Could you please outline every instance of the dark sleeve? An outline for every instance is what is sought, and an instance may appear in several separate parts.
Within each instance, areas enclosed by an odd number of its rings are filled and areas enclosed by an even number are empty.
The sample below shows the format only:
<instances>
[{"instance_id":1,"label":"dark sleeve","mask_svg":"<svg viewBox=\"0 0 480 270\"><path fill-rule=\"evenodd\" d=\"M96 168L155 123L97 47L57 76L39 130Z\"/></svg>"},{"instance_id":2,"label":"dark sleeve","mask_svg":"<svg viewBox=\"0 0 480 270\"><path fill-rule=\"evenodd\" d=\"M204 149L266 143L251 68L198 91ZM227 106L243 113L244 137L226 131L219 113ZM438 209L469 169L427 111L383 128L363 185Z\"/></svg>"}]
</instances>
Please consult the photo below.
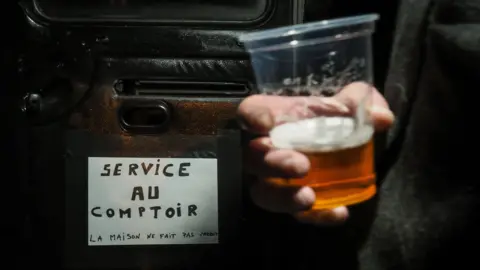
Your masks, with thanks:
<instances>
[{"instance_id":1,"label":"dark sleeve","mask_svg":"<svg viewBox=\"0 0 480 270\"><path fill-rule=\"evenodd\" d=\"M387 80L386 95L398 117L396 127L390 134L390 147L396 147L395 158L386 175L380 190L380 198L376 217L367 242L362 253L362 269L436 269L444 267L464 268L478 260L471 247L478 243L480 236L475 220L479 220L480 183L477 176L475 126L478 121L474 109L478 107L476 93L480 76L480 0L460 0L440 1L404 1L398 18L397 31L389 76Z\"/></svg>"}]
</instances>

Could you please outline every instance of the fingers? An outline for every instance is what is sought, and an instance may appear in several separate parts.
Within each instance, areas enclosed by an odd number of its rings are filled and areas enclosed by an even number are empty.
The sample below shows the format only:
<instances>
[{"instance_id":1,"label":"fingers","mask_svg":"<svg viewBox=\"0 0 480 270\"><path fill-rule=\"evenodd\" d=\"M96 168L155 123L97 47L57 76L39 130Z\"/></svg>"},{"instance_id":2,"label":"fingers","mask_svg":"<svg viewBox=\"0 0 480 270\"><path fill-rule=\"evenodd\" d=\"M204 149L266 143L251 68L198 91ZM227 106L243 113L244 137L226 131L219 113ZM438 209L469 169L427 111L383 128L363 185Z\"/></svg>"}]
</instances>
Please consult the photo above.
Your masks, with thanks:
<instances>
[{"instance_id":1,"label":"fingers","mask_svg":"<svg viewBox=\"0 0 480 270\"><path fill-rule=\"evenodd\" d=\"M336 225L344 223L348 219L349 215L348 209L345 206L339 207L329 210L312 210L299 212L293 215L299 222L315 225Z\"/></svg>"},{"instance_id":2,"label":"fingers","mask_svg":"<svg viewBox=\"0 0 480 270\"><path fill-rule=\"evenodd\" d=\"M307 209L312 205L315 200L315 193L309 188L295 187L284 185L278 182L282 179L288 179L302 177L306 175L310 168L310 163L306 156L298 152L291 150L274 150L268 137L264 137L250 141L250 150L245 161L245 165L248 171L258 176L258 180L250 188L252 200L260 207L271 212L282 213L292 213ZM275 178L279 181L274 181Z\"/></svg>"},{"instance_id":3,"label":"fingers","mask_svg":"<svg viewBox=\"0 0 480 270\"><path fill-rule=\"evenodd\" d=\"M374 127L377 132L388 130L392 125L394 122L395 118L392 112L387 108L380 106L373 105L369 110L370 114L372 115L372 119Z\"/></svg>"},{"instance_id":4,"label":"fingers","mask_svg":"<svg viewBox=\"0 0 480 270\"><path fill-rule=\"evenodd\" d=\"M328 225L343 223L348 217L348 210L345 206L329 210L310 210L315 200L315 194L312 188L288 185L287 179L304 177L310 168L310 163L306 156L296 151L284 149L275 149L268 137L263 137L250 142L245 162L247 170L258 177L257 181L253 183L250 191L253 201L260 207L272 212L281 213L290 213L299 221L304 223ZM291 97L256 95L246 98L239 106L238 115L243 127L253 133L265 135L276 125L284 121L292 121L313 117L317 115L328 116L355 116L362 120L362 115L375 126L376 131L382 131L388 129L394 121L394 117L382 95L368 84L360 83L352 83L344 88L333 97ZM287 116L293 119L285 118Z\"/></svg>"},{"instance_id":5,"label":"fingers","mask_svg":"<svg viewBox=\"0 0 480 270\"><path fill-rule=\"evenodd\" d=\"M246 98L240 105L238 111L238 116L243 127L253 133L260 134L265 134L276 125L286 121L298 120L312 117L316 115L335 115L339 116L352 115L357 111L359 104L365 104L367 112L370 113L373 123L377 131L382 131L389 128L393 124L394 116L390 110L386 101L380 93L370 85L359 82L350 84L341 90L338 94L333 97L292 97L276 96L256 95ZM365 100L366 96L370 100Z\"/></svg>"},{"instance_id":6,"label":"fingers","mask_svg":"<svg viewBox=\"0 0 480 270\"><path fill-rule=\"evenodd\" d=\"M340 207L329 210L310 210L311 207L316 199L314 191L309 187L298 187L278 184L276 181L270 181L267 179L262 179L253 184L250 190L250 194L253 201L256 205L268 211L275 213L283 213L292 214L294 218L303 223L315 225L337 225L343 223L347 220L349 215L347 207Z\"/></svg>"},{"instance_id":7,"label":"fingers","mask_svg":"<svg viewBox=\"0 0 480 270\"><path fill-rule=\"evenodd\" d=\"M284 185L279 185L267 180L259 180L250 188L250 194L254 203L265 210L275 213L293 213L306 210L315 202L315 194L309 187L295 187Z\"/></svg>"},{"instance_id":8,"label":"fingers","mask_svg":"<svg viewBox=\"0 0 480 270\"><path fill-rule=\"evenodd\" d=\"M276 96L254 95L248 97L239 105L238 112L238 116L240 123L244 129L256 134L265 134L276 125L283 122L308 118L317 115L343 115L348 114L349 108L334 98L326 97L294 97ZM288 120L286 117L293 118Z\"/></svg>"},{"instance_id":9,"label":"fingers","mask_svg":"<svg viewBox=\"0 0 480 270\"><path fill-rule=\"evenodd\" d=\"M338 100L338 102L346 105L352 113L356 112L359 106L365 106L367 111L370 115L376 131L383 131L389 128L393 123L395 118L393 114L390 110L387 102L381 94L376 89L372 89L372 86L368 84L360 82L356 82L348 85L339 92L334 98ZM370 97L368 93L372 93ZM364 99L368 97L368 101Z\"/></svg>"},{"instance_id":10,"label":"fingers","mask_svg":"<svg viewBox=\"0 0 480 270\"><path fill-rule=\"evenodd\" d=\"M258 180L251 186L250 193L253 202L258 206L268 211L276 213L288 213L293 215L299 222L320 225L333 225L342 223L348 218L348 212L345 207L341 207L331 210L324 210L320 211L308 210L316 200L314 191L308 187L298 187L282 184L283 179L288 179L302 177L307 173L310 167L310 162L303 154L290 150L275 150L272 146L269 137L263 137L253 140L250 144L250 149L249 154L246 159L246 166L248 171L258 176Z\"/></svg>"},{"instance_id":11,"label":"fingers","mask_svg":"<svg viewBox=\"0 0 480 270\"><path fill-rule=\"evenodd\" d=\"M273 127L275 123L274 116L272 112L272 101L270 96L254 95L245 99L239 106L238 111L238 115L239 121L242 127L247 130L253 133L258 134L267 134L269 130Z\"/></svg>"},{"instance_id":12,"label":"fingers","mask_svg":"<svg viewBox=\"0 0 480 270\"><path fill-rule=\"evenodd\" d=\"M310 163L306 156L293 150L282 149L280 150L274 150L268 137L263 137L251 141L250 144L249 151L245 157L245 166L248 172L260 177L296 178L303 177L310 170Z\"/></svg>"}]
</instances>

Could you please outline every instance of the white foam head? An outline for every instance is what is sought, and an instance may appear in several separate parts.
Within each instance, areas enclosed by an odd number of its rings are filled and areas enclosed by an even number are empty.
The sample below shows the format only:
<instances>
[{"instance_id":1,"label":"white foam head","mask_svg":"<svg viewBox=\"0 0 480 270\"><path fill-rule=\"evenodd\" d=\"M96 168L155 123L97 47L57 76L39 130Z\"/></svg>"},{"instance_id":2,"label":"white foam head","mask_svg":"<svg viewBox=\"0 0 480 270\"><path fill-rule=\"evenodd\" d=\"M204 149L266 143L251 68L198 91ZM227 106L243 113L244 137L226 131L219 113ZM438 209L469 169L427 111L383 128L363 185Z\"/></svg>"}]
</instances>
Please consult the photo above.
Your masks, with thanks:
<instances>
[{"instance_id":1,"label":"white foam head","mask_svg":"<svg viewBox=\"0 0 480 270\"><path fill-rule=\"evenodd\" d=\"M270 132L270 137L274 146L283 149L296 149L305 152L332 151L341 149L357 147L368 142L371 138L373 134L373 127L369 125L356 126L354 119L350 117L319 117L299 121L286 123L273 128Z\"/></svg>"}]
</instances>

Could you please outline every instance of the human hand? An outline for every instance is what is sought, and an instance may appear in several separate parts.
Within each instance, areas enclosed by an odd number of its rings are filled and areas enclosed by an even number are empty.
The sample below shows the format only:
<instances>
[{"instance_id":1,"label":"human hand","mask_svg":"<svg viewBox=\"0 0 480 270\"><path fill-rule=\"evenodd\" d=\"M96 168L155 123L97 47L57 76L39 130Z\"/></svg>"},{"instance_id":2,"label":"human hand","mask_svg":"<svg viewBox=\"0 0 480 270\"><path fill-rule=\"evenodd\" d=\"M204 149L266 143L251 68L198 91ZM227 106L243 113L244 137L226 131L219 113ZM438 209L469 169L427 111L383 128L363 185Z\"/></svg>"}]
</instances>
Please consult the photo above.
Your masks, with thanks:
<instances>
[{"instance_id":1,"label":"human hand","mask_svg":"<svg viewBox=\"0 0 480 270\"><path fill-rule=\"evenodd\" d=\"M248 171L257 176L257 180L251 185L250 192L253 201L260 207L271 212L292 214L300 222L316 224L335 224L344 222L348 217L348 210L345 206L329 210L309 210L315 201L315 192L309 187L296 187L280 186L265 180L272 177L289 178L298 178L306 175L310 167L310 163L306 156L297 151L285 149L275 149L271 143L268 133L275 125L279 115L288 108L293 107L297 101L305 102L305 98L312 99L310 111L333 112L339 112L351 110L358 104L361 98L359 88L371 87L363 83L352 83L344 88L336 96L329 98L321 98L323 102L314 102L320 97L294 97L254 95L245 99L239 106L238 113L242 126L250 132L262 136L251 141L247 150L245 167ZM373 92L372 105L369 109L372 116L373 124L377 132L387 130L392 124L395 118L382 95L375 88Z\"/></svg>"}]
</instances>

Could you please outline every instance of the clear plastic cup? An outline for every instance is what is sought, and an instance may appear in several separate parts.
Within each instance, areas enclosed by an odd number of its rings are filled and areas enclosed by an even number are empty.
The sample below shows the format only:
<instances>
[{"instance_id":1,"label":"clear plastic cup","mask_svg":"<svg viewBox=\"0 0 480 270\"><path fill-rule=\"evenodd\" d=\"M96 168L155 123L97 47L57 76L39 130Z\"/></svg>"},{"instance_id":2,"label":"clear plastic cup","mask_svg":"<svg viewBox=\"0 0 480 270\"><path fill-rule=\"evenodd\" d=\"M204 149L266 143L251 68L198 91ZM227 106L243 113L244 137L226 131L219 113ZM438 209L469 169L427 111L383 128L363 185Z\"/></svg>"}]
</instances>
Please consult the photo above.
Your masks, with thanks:
<instances>
[{"instance_id":1,"label":"clear plastic cup","mask_svg":"<svg viewBox=\"0 0 480 270\"><path fill-rule=\"evenodd\" d=\"M372 14L323 21L244 34L239 38L250 54L258 89L264 95L287 96L291 98L272 98L272 102L278 103L274 112L276 125L269 133L274 147L282 149L294 149L306 154L311 163L311 170L304 178L294 179L268 178L274 184L299 187L306 185L312 187L317 196L313 209L326 209L344 205L352 205L369 199L376 193L373 138L374 129L370 113L373 89L371 85L373 78L372 69L372 36L378 15Z\"/></svg>"}]
</instances>

